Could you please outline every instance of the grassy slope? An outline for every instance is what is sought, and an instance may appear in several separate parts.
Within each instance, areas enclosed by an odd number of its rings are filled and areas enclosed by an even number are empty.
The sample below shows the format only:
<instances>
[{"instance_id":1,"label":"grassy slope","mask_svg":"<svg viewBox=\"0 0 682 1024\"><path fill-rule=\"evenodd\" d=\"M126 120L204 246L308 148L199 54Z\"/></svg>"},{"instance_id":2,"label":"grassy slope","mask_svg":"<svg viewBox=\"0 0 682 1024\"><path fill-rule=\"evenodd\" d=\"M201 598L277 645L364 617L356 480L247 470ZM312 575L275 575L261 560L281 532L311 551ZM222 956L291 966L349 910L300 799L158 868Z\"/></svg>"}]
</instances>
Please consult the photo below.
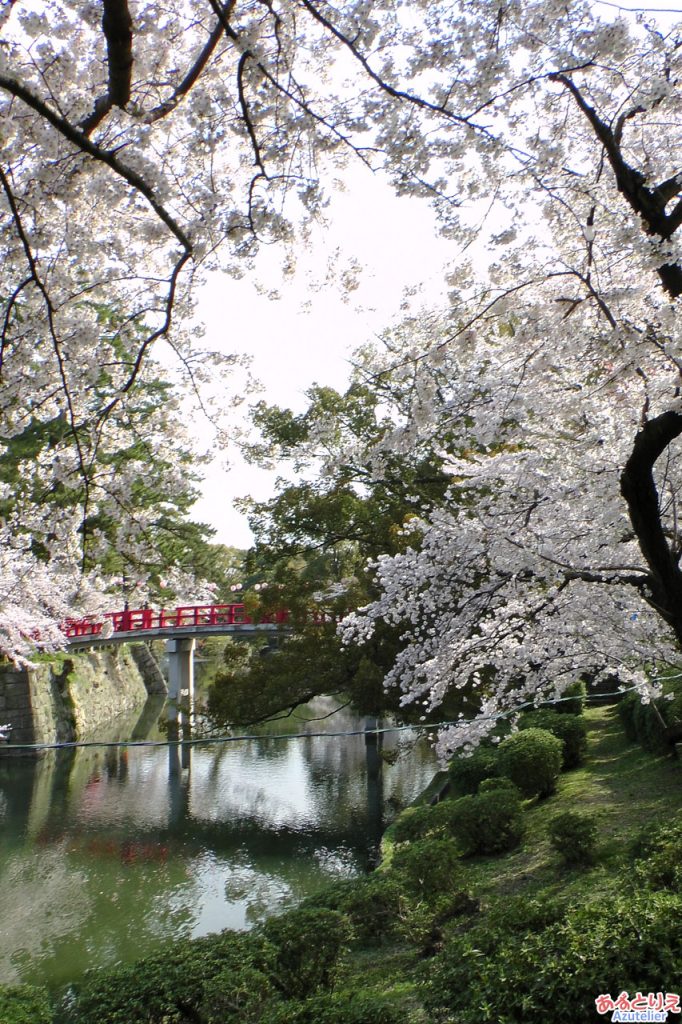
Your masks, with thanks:
<instances>
[{"instance_id":1,"label":"grassy slope","mask_svg":"<svg viewBox=\"0 0 682 1024\"><path fill-rule=\"evenodd\" d=\"M562 892L577 889L597 896L601 889L609 888L612 869L629 858L628 843L648 825L657 825L682 813L682 763L670 757L655 756L625 739L615 706L589 708L585 714L588 730L588 752L584 766L562 775L555 795L542 801L529 802L526 812L527 830L523 844L518 851L498 858L489 857L470 862L472 882L480 894L495 898L509 892ZM599 855L596 867L588 873L567 871L558 867L558 859L545 836L547 823L555 814L569 810L587 812L595 816L600 825Z\"/></svg>"},{"instance_id":2,"label":"grassy slope","mask_svg":"<svg viewBox=\"0 0 682 1024\"><path fill-rule=\"evenodd\" d=\"M653 755L626 741L615 706L590 707L584 715L588 724L588 754L584 766L561 776L556 794L541 801L528 801L526 808L527 832L520 849L506 855L474 858L465 862L467 888L480 900L482 913L512 895L538 896L570 896L583 904L595 901L618 885L613 871L631 859L630 843L642 830L682 815L682 761ZM407 943L382 947L380 951L360 951L348 961L342 985L351 988L356 985L395 997L404 1007L406 1024L421 1024L428 1019L419 1005L418 984L428 970L428 962L421 958L414 947ZM589 871L562 868L546 837L547 824L555 814L572 809L594 814L601 826L597 862Z\"/></svg>"}]
</instances>

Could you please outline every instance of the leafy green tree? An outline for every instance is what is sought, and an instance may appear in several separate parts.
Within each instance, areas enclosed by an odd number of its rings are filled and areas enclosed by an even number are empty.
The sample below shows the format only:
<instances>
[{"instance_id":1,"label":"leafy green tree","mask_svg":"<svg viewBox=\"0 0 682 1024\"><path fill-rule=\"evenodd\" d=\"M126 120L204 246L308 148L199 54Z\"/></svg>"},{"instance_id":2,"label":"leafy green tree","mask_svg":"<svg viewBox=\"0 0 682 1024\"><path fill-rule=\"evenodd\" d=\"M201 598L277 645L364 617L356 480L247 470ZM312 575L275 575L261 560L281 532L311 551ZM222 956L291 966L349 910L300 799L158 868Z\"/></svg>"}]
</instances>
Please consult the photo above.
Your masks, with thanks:
<instances>
[{"instance_id":1,"label":"leafy green tree","mask_svg":"<svg viewBox=\"0 0 682 1024\"><path fill-rule=\"evenodd\" d=\"M344 395L325 387L314 387L307 393L311 403L303 414L261 403L254 410L254 422L260 433L260 441L247 447L247 457L263 465L275 458L301 477L295 482L282 480L277 495L267 502L243 501L257 542L244 561L247 608L255 615L268 615L286 606L295 635L282 637L279 649L265 657L253 644L233 644L225 649L225 670L217 675L210 697L211 713L222 722L246 724L292 708L320 693L345 693L362 713L376 714L399 707L398 693L386 694L381 683L397 652L399 643L396 628L381 624L367 645L343 645L334 623L349 611L368 602L374 594L366 563L381 553L403 551L411 542L410 521L424 505L439 501L448 483L431 445L417 446L405 456L387 455L384 466L372 468L366 456L391 432L403 398L404 383L374 385L362 380L359 372ZM258 582L259 591L247 589Z\"/></svg>"}]
</instances>

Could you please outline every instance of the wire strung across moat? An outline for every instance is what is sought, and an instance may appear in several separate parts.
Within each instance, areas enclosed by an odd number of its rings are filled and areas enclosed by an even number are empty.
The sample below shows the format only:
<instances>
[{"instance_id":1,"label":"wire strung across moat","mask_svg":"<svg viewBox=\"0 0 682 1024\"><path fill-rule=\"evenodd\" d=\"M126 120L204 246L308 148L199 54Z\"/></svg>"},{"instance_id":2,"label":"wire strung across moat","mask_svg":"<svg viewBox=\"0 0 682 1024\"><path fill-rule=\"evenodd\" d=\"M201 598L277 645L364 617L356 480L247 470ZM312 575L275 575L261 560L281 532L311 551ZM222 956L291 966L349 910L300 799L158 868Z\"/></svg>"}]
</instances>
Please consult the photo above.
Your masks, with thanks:
<instances>
[{"instance_id":1,"label":"wire strung across moat","mask_svg":"<svg viewBox=\"0 0 682 1024\"><path fill-rule=\"evenodd\" d=\"M446 727L462 725L465 719L447 721L386 726L336 731L303 732L287 734L243 734L209 737L157 740L120 740L116 741L82 740L32 744L15 744L10 742L0 747L0 757L3 751L38 750L55 750L81 748L118 748L196 746L258 740L291 740L317 738L336 738L385 734L406 731L435 731ZM529 701L509 711L485 718L478 721L501 721L529 707L537 708L541 706ZM634 686L603 694L584 695L582 699L586 701L601 701L610 697L620 697L638 688ZM540 702L543 706L576 700L575 696Z\"/></svg>"}]
</instances>

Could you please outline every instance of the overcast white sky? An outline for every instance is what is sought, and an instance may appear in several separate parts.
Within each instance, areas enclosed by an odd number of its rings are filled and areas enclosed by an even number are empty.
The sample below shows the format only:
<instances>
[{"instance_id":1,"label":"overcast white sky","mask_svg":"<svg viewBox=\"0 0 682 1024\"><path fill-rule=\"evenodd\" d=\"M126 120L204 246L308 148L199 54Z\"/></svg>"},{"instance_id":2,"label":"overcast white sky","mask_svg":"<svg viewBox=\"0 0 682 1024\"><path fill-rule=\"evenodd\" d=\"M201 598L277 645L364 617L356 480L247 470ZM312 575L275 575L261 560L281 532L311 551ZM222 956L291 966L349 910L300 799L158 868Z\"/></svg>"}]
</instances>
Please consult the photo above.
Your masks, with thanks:
<instances>
[{"instance_id":1,"label":"overcast white sky","mask_svg":"<svg viewBox=\"0 0 682 1024\"><path fill-rule=\"evenodd\" d=\"M403 315L400 309L406 287L423 286L414 301L417 306L437 304L445 300L444 266L455 254L453 242L439 238L434 216L428 204L395 197L388 186L359 167L347 176L347 191L334 197L329 213L330 229L319 232L309 253L302 257L295 280L282 284L273 254L272 287L280 290L281 299L274 301L257 292L252 279L235 280L216 274L201 295L199 312L207 327L206 348L248 352L252 358L252 372L264 385L263 397L272 402L299 410L305 407L304 391L315 382L343 389L349 375L348 357L352 351ZM259 471L233 458L228 472L217 464L208 471L203 497L194 508L194 516L217 529L215 540L240 547L250 546L252 537L245 520L233 507L234 498L249 494L262 500L272 494L275 474ZM364 268L358 288L344 299L338 283L314 288L325 276L327 263L338 246L342 250L340 265L355 257Z\"/></svg>"}]
</instances>

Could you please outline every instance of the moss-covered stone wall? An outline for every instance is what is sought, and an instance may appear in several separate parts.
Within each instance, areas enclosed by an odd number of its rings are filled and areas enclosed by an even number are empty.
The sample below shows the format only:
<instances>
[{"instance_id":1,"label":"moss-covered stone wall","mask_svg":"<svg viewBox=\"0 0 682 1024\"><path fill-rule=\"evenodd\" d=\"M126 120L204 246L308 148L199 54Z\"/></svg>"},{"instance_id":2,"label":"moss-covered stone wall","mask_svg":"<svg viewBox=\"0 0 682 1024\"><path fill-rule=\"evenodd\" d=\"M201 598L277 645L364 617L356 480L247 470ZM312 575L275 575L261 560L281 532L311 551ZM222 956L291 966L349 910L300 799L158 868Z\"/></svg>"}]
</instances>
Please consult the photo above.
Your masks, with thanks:
<instances>
[{"instance_id":1,"label":"moss-covered stone wall","mask_svg":"<svg viewBox=\"0 0 682 1024\"><path fill-rule=\"evenodd\" d=\"M12 724L11 744L64 742L84 737L119 713L142 704L149 693L135 659L127 646L117 646L102 650L55 656L29 670L17 669L13 666L0 666L0 725Z\"/></svg>"}]
</instances>

